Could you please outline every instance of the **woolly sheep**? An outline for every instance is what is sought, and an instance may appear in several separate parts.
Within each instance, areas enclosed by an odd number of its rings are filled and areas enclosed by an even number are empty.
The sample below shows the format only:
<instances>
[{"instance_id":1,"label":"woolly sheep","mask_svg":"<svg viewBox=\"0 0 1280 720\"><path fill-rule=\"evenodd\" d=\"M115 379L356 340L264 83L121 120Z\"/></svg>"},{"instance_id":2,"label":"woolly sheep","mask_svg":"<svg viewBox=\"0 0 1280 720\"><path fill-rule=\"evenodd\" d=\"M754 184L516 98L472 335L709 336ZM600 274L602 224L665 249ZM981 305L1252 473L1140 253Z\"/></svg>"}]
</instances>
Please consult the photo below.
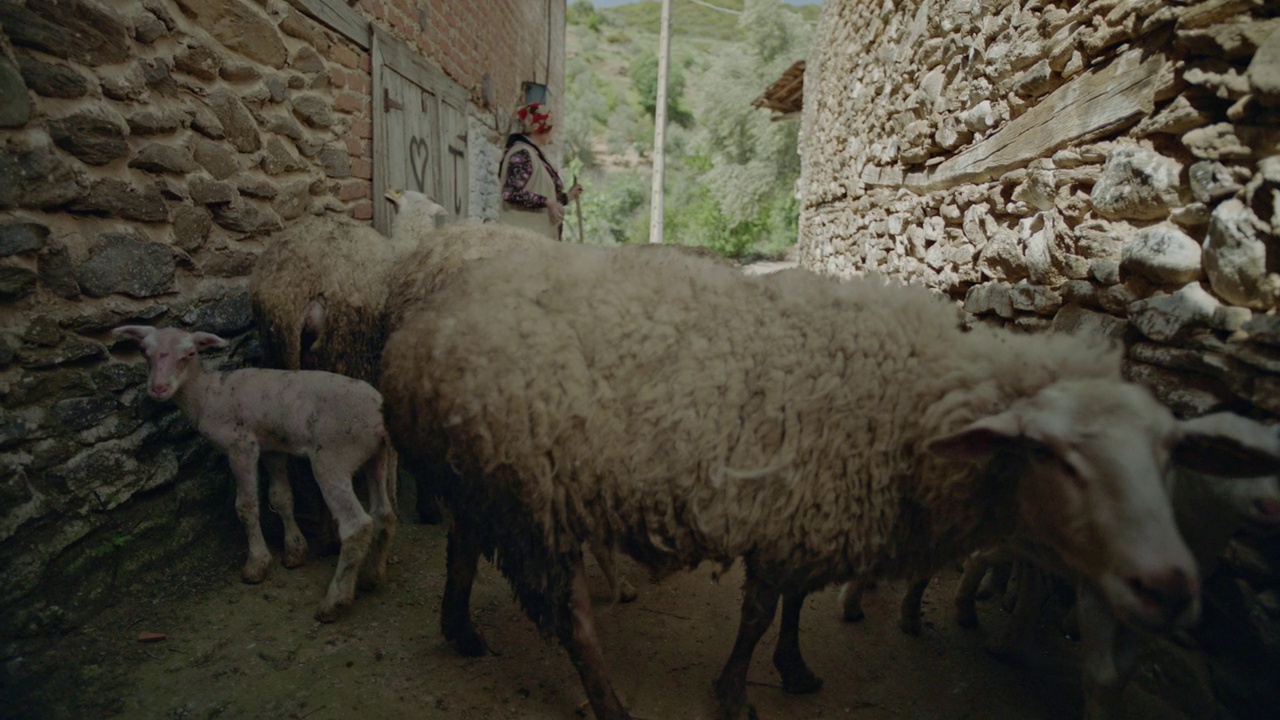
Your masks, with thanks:
<instances>
[{"instance_id":1,"label":"woolly sheep","mask_svg":"<svg viewBox=\"0 0 1280 720\"><path fill-rule=\"evenodd\" d=\"M409 458L446 455L461 478L440 488L461 529L452 535L442 621L455 635L476 633L464 604L468 562L483 552L495 559L533 621L567 647L598 719L628 718L607 677L583 575L583 541L618 547L658 575L707 561L746 563L742 624L732 653L715 686L720 718L746 717L746 669L782 598L782 627L774 661L789 692L812 691L821 685L799 654L799 612L807 593L859 575L918 575L1024 527L1097 582L1125 618L1159 627L1184 622L1195 614L1195 565L1175 530L1160 471L1174 448L1189 462L1213 459L1213 428L1186 428L1140 387L1121 381L1119 355L1074 337L1016 335L984 328L961 332L957 308L923 289L889 286L876 278L840 283L797 270L752 279L731 268L677 254L551 244L467 264L423 311L410 314L384 347L382 383L393 440Z\"/></svg>"},{"instance_id":2,"label":"woolly sheep","mask_svg":"<svg viewBox=\"0 0 1280 720\"><path fill-rule=\"evenodd\" d=\"M388 494L386 472L395 459L382 423L382 397L369 384L328 372L283 371L251 368L216 374L204 372L197 351L226 345L226 341L214 334L145 326L121 326L112 333L139 343L149 363L148 394L158 401L173 401L203 436L227 455L237 482L236 511L249 537L249 556L241 574L246 583L261 583L271 562L259 523L258 462L261 456L269 469L271 502L286 526L284 564L290 568L303 562L307 545L293 517L292 498L283 463L286 455L307 457L327 504L338 523L342 546L334 577L314 617L329 623L353 602L357 569L363 586L373 586L385 580L387 555L396 520ZM352 491L352 473L364 469L369 486L371 518Z\"/></svg>"}]
</instances>

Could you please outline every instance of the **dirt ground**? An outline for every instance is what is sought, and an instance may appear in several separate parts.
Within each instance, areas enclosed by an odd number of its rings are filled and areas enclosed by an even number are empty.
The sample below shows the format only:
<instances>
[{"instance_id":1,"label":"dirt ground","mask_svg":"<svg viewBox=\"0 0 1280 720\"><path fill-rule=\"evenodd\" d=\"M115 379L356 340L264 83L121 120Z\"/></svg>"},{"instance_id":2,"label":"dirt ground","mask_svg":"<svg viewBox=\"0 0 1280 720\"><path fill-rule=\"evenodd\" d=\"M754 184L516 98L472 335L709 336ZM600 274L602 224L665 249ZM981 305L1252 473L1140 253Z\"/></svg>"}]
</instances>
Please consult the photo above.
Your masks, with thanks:
<instances>
[{"instance_id":1,"label":"dirt ground","mask_svg":"<svg viewBox=\"0 0 1280 720\"><path fill-rule=\"evenodd\" d=\"M358 598L352 613L335 624L319 625L311 616L333 570L335 557L319 558L292 572L276 565L263 585L242 585L237 576L243 547L218 546L136 590L85 627L64 637L25 643L20 657L8 660L1 716L23 718L257 719L334 720L349 718L589 718L578 678L561 647L539 637L492 566L483 565L473 601L478 623L499 655L477 659L458 657L438 634L438 610L444 579L444 527L403 523L396 538L387 587ZM998 720L1056 720L1079 717L1078 649L1046 629L1043 647L1020 669L998 661L983 650L983 635L1006 618L993 601L979 605L985 630L964 631L951 620L949 597L957 575L948 571L926 593L924 635L905 637L895 625L902 584L886 583L865 597L866 620L855 624L841 622L834 588L810 599L803 618L802 645L810 665L827 683L819 693L805 696L786 696L770 663L777 622L756 653L748 691L763 720L930 718ZM740 571L736 568L716 581L709 566L653 584L624 562L641 595L634 604L608 605L602 576L590 566L600 599L597 620L617 690L636 718L711 718L711 683L726 658L736 630ZM1130 719L1206 717L1178 709L1133 686L1126 697ZM139 643L139 632L164 633L164 641Z\"/></svg>"}]
</instances>

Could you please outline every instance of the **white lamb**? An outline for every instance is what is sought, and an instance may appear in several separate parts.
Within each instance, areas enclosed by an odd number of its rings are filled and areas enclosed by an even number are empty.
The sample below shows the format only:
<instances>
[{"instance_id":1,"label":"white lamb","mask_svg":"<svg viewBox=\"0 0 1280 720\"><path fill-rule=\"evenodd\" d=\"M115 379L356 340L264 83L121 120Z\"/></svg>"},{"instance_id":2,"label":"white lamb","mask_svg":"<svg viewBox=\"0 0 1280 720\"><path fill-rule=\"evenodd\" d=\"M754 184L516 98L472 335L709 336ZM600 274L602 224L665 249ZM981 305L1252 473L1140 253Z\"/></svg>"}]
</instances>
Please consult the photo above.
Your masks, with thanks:
<instances>
[{"instance_id":1,"label":"white lamb","mask_svg":"<svg viewBox=\"0 0 1280 720\"><path fill-rule=\"evenodd\" d=\"M1121 379L1119 353L1073 337L1016 335L984 328L961 331L955 306L925 290L865 279L841 283L799 271L754 278L716 263L679 254L555 245L511 250L467 265L391 335L384 350L381 383L396 446L410 456L445 455L461 474L441 490L461 529L450 541L471 542L495 559L537 626L559 638L578 670L597 719L628 718L607 676L582 569L583 542L615 546L658 574L710 561L744 560L746 577L739 638L715 686L719 718L747 717L746 674L755 647L782 604L782 627L773 659L788 692L812 692L822 684L802 659L798 638L800 610L807 593L860 576L917 577L1024 528L1097 583L1125 619L1158 627L1186 624L1198 611L1195 562L1176 532L1164 480L1172 456L1207 467L1220 458L1211 441L1232 430L1180 423L1144 389ZM460 614L451 563L443 612Z\"/></svg>"},{"instance_id":2,"label":"white lamb","mask_svg":"<svg viewBox=\"0 0 1280 720\"><path fill-rule=\"evenodd\" d=\"M291 568L303 562L308 548L293 516L293 501L285 470L286 454L308 458L326 503L337 522L341 548L334 577L314 617L329 623L353 603L357 571L362 586L371 587L385 580L387 555L396 520L388 493L387 472L395 458L382 422L382 396L369 384L340 375L318 371L284 371L252 368L205 374L197 352L226 345L226 341L214 334L144 326L121 326L112 332L117 336L138 341L149 363L148 394L158 401L173 401L201 434L227 455L237 482L236 511L248 534L249 556L241 575L246 583L262 582L273 559L265 544L259 520L258 458L264 459L270 479L270 501L286 526L284 564ZM363 468L369 485L371 518L352 491L352 475Z\"/></svg>"}]
</instances>

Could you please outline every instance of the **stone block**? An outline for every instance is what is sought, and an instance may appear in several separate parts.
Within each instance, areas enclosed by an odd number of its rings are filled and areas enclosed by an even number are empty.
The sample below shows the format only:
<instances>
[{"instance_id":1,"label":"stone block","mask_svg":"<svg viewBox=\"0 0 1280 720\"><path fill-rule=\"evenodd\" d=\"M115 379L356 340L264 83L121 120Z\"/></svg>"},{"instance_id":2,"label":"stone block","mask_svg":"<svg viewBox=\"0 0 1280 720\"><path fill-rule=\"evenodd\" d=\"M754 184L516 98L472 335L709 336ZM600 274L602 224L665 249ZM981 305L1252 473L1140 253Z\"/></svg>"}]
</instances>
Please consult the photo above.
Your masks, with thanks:
<instances>
[{"instance_id":1,"label":"stone block","mask_svg":"<svg viewBox=\"0 0 1280 720\"><path fill-rule=\"evenodd\" d=\"M1267 274L1267 246L1260 233L1261 223L1248 207L1238 199L1229 199L1219 204L1211 215L1208 234L1204 243L1204 267L1214 292L1230 303L1256 309L1265 309L1273 306L1280 294L1280 287L1276 287L1275 276Z\"/></svg>"},{"instance_id":2,"label":"stone block","mask_svg":"<svg viewBox=\"0 0 1280 720\"><path fill-rule=\"evenodd\" d=\"M1107 218L1146 220L1164 218L1171 208L1178 205L1181 167L1177 161L1140 146L1124 144L1117 147L1109 154L1101 175L1091 191L1091 201L1099 214Z\"/></svg>"},{"instance_id":3,"label":"stone block","mask_svg":"<svg viewBox=\"0 0 1280 720\"><path fill-rule=\"evenodd\" d=\"M259 150L262 146L262 141L254 118L244 106L234 92L227 89L220 89L210 93L207 98L210 107L217 118L227 138L238 151L247 153Z\"/></svg>"},{"instance_id":4,"label":"stone block","mask_svg":"<svg viewBox=\"0 0 1280 720\"><path fill-rule=\"evenodd\" d=\"M239 172L240 166L236 153L223 144L203 138L194 138L191 144L194 152L194 158L214 179L223 180Z\"/></svg>"},{"instance_id":5,"label":"stone block","mask_svg":"<svg viewBox=\"0 0 1280 720\"><path fill-rule=\"evenodd\" d=\"M138 188L126 182L112 178L107 178L94 183L87 195L70 204L69 211L80 213L99 213L144 222L161 222L168 219L168 207L155 185Z\"/></svg>"},{"instance_id":6,"label":"stone block","mask_svg":"<svg viewBox=\"0 0 1280 720\"><path fill-rule=\"evenodd\" d=\"M37 273L25 267L6 265L0 265L0 298L7 302L19 300L36 292L38 278Z\"/></svg>"},{"instance_id":7,"label":"stone block","mask_svg":"<svg viewBox=\"0 0 1280 720\"><path fill-rule=\"evenodd\" d=\"M1280 106L1280 26L1269 34L1252 58L1246 74L1251 90L1263 104L1272 107Z\"/></svg>"},{"instance_id":8,"label":"stone block","mask_svg":"<svg viewBox=\"0 0 1280 720\"><path fill-rule=\"evenodd\" d=\"M0 22L13 45L28 48L93 67L116 64L128 60L130 49L125 23L115 12L89 0L30 0L25 6L10 2L0 3Z\"/></svg>"},{"instance_id":9,"label":"stone block","mask_svg":"<svg viewBox=\"0 0 1280 720\"><path fill-rule=\"evenodd\" d=\"M221 44L231 50L263 64L279 69L284 66L288 54L283 41L275 26L263 12L241 0L176 0L185 14L196 19Z\"/></svg>"},{"instance_id":10,"label":"stone block","mask_svg":"<svg viewBox=\"0 0 1280 720\"><path fill-rule=\"evenodd\" d=\"M25 126L31 117L32 105L22 74L7 58L0 56L0 97L6 100L0 104L0 128L19 128Z\"/></svg>"},{"instance_id":11,"label":"stone block","mask_svg":"<svg viewBox=\"0 0 1280 720\"><path fill-rule=\"evenodd\" d=\"M67 66L45 62L26 54L19 54L18 59L22 79L31 90L42 96L55 98L72 99L87 95L89 84L82 74Z\"/></svg>"},{"instance_id":12,"label":"stone block","mask_svg":"<svg viewBox=\"0 0 1280 720\"><path fill-rule=\"evenodd\" d=\"M73 165L47 144L27 146L12 142L6 143L0 155L0 209L16 207L39 209L49 209L64 205L88 193L88 182L82 169Z\"/></svg>"},{"instance_id":13,"label":"stone block","mask_svg":"<svg viewBox=\"0 0 1280 720\"><path fill-rule=\"evenodd\" d=\"M37 271L41 284L48 290L65 299L77 299L80 295L80 289L75 273L75 269L68 250L63 242L51 239L44 250L39 254L37 262Z\"/></svg>"},{"instance_id":14,"label":"stone block","mask_svg":"<svg viewBox=\"0 0 1280 720\"><path fill-rule=\"evenodd\" d=\"M7 222L0 225L0 258L23 253L30 253L43 249L50 232L46 226L32 222Z\"/></svg>"},{"instance_id":15,"label":"stone block","mask_svg":"<svg viewBox=\"0 0 1280 720\"><path fill-rule=\"evenodd\" d=\"M127 123L118 112L103 106L97 106L83 109L48 123L49 134L54 143L87 164L94 165L104 165L127 154L128 146L125 139L129 132Z\"/></svg>"},{"instance_id":16,"label":"stone block","mask_svg":"<svg viewBox=\"0 0 1280 720\"><path fill-rule=\"evenodd\" d=\"M116 292L138 299L171 292L175 269L174 257L168 246L150 241L134 230L102 233L78 271L81 290L90 297L102 297Z\"/></svg>"},{"instance_id":17,"label":"stone block","mask_svg":"<svg viewBox=\"0 0 1280 720\"><path fill-rule=\"evenodd\" d=\"M193 172L199 167L188 151L183 148L161 143L151 143L142 147L129 162L129 166L150 172L182 174Z\"/></svg>"},{"instance_id":18,"label":"stone block","mask_svg":"<svg viewBox=\"0 0 1280 720\"><path fill-rule=\"evenodd\" d=\"M1184 284L1200 279L1203 275L1201 245L1173 224L1162 223L1138 231L1130 242L1124 244L1121 265L1125 270L1138 273L1158 284Z\"/></svg>"},{"instance_id":19,"label":"stone block","mask_svg":"<svg viewBox=\"0 0 1280 720\"><path fill-rule=\"evenodd\" d=\"M182 46L174 57L174 66L177 71L185 73L206 82L212 82L218 78L223 61L218 53L204 45L197 43L189 43Z\"/></svg>"},{"instance_id":20,"label":"stone block","mask_svg":"<svg viewBox=\"0 0 1280 720\"><path fill-rule=\"evenodd\" d=\"M175 208L173 214L173 244L185 252L192 253L200 249L207 239L212 228L212 214L206 207L183 204Z\"/></svg>"}]
</instances>

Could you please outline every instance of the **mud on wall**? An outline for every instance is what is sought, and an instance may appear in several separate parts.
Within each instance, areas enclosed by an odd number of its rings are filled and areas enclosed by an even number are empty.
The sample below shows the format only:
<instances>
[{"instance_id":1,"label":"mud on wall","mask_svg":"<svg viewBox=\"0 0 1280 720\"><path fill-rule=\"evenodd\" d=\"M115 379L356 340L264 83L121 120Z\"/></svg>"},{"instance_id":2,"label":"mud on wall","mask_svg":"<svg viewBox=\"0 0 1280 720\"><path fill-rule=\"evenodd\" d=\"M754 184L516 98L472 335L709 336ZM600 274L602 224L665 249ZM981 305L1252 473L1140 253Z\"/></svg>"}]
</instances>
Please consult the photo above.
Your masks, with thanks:
<instances>
[{"instance_id":1,"label":"mud on wall","mask_svg":"<svg viewBox=\"0 0 1280 720\"><path fill-rule=\"evenodd\" d=\"M1147 384L1182 417L1228 408L1268 420L1280 419L1280 275L1280 3L1263 0L900 0L827 0L805 77L799 255L806 267L842 277L872 271L925 283L957 299L976 319L1033 331L1064 328L1105 334L1128 344L1127 374ZM1275 666L1280 654L1280 546L1236 543L1229 552L1232 623L1254 659ZM1276 682L1277 677L1244 678L1219 665L1215 679L1220 696L1258 699L1245 689L1224 690L1224 683Z\"/></svg>"},{"instance_id":2,"label":"mud on wall","mask_svg":"<svg viewBox=\"0 0 1280 720\"><path fill-rule=\"evenodd\" d=\"M244 542L231 506L232 486L225 464L171 407L150 401L144 394L145 365L130 344L113 345L108 330L131 321L216 332L233 340L230 350L205 359L211 368L256 364L258 354L246 292L247 278L267 234L306 213L372 218L372 82L370 52L309 16L302 0L8 0L0 3L0 577L0 637L40 633L74 625L145 568L162 566L196 542ZM490 3L331 0L411 45L471 94L472 160L490 165L471 167L472 213L482 215L496 196L492 105L512 103L522 80L551 80L553 100L563 83L564 4L500 0Z\"/></svg>"}]
</instances>

